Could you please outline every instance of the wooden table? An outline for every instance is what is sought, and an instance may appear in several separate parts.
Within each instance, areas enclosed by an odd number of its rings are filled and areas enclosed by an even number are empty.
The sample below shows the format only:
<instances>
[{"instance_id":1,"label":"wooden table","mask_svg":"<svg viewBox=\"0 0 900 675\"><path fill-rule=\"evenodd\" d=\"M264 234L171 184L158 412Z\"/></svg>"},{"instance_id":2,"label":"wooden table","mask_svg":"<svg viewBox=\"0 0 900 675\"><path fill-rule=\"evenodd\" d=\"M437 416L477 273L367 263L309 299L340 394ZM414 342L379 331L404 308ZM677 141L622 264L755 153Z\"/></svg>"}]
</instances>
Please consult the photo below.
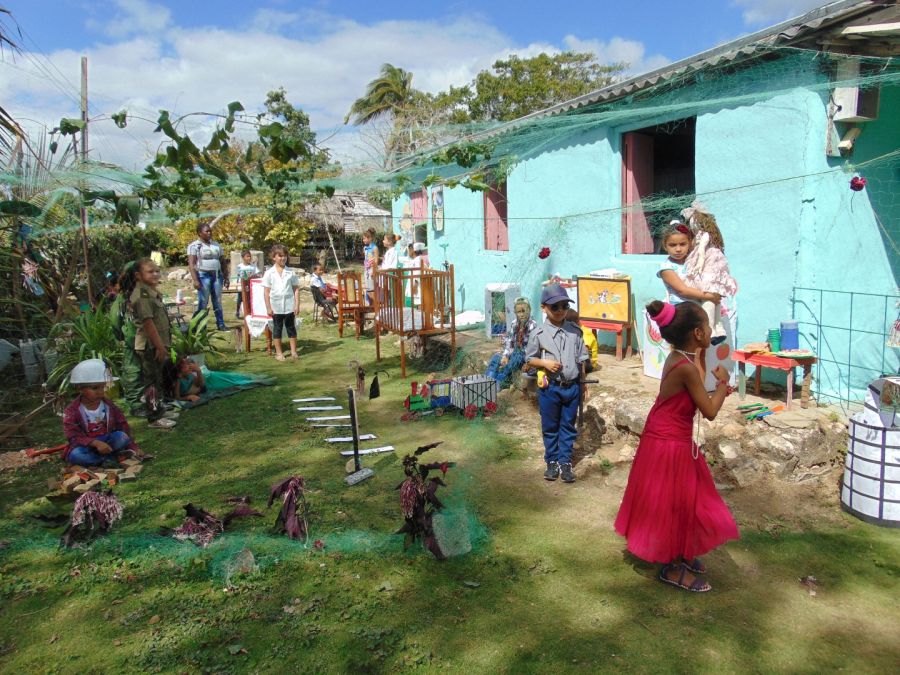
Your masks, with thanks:
<instances>
[{"instance_id":1,"label":"wooden table","mask_svg":"<svg viewBox=\"0 0 900 675\"><path fill-rule=\"evenodd\" d=\"M579 320L581 325L590 329L616 333L616 359L620 361L625 357L630 358L632 355L632 324L625 324L608 322L592 319L583 318ZM624 335L625 352L623 356L623 333Z\"/></svg>"},{"instance_id":2,"label":"wooden table","mask_svg":"<svg viewBox=\"0 0 900 675\"><path fill-rule=\"evenodd\" d=\"M793 358L778 356L771 353L759 353L734 350L731 355L731 359L739 364L739 398L743 400L745 396L746 380L745 368L748 363L755 366L754 393L759 396L760 391L762 368L770 368L787 372L787 393L786 408L790 409L792 402L794 390L794 369L800 366L803 370L803 380L801 392L801 408L808 408L810 388L812 376L812 365L816 363L817 359L814 355L807 358Z\"/></svg>"}]
</instances>

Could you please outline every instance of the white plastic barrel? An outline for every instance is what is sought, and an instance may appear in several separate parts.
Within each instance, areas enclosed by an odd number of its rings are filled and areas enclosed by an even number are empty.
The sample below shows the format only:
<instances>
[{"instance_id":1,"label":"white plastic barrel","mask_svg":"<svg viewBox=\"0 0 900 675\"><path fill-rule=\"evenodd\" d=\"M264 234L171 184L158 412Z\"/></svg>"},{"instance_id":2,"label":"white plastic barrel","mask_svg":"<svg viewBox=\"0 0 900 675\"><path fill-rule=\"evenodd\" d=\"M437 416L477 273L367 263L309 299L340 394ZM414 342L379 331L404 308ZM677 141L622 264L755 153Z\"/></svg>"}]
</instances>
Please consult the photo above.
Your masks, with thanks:
<instances>
[{"instance_id":1,"label":"white plastic barrel","mask_svg":"<svg viewBox=\"0 0 900 675\"><path fill-rule=\"evenodd\" d=\"M841 494L842 509L867 522L885 527L900 527L900 428L897 424L896 406L885 405L882 393L885 387L900 388L900 378L880 378L869 385L869 391L864 410L851 416L847 451Z\"/></svg>"}]
</instances>

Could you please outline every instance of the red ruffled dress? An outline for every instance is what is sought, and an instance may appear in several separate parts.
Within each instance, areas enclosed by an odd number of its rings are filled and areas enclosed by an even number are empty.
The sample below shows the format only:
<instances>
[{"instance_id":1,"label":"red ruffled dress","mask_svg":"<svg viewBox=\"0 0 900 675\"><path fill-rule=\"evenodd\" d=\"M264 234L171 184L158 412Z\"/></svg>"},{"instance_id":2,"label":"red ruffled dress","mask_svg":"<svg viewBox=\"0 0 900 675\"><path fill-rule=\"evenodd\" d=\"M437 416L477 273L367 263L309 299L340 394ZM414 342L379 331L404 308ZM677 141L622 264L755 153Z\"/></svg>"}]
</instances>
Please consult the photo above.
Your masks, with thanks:
<instances>
[{"instance_id":1,"label":"red ruffled dress","mask_svg":"<svg viewBox=\"0 0 900 675\"><path fill-rule=\"evenodd\" d=\"M704 456L700 452L694 459L692 433L696 406L687 389L665 399L657 399L647 418L615 524L615 531L627 539L627 549L638 557L649 562L670 563L680 556L689 561L728 541L739 538L737 526L728 508L717 492ZM674 365L667 375L683 364L693 365L685 360Z\"/></svg>"}]
</instances>

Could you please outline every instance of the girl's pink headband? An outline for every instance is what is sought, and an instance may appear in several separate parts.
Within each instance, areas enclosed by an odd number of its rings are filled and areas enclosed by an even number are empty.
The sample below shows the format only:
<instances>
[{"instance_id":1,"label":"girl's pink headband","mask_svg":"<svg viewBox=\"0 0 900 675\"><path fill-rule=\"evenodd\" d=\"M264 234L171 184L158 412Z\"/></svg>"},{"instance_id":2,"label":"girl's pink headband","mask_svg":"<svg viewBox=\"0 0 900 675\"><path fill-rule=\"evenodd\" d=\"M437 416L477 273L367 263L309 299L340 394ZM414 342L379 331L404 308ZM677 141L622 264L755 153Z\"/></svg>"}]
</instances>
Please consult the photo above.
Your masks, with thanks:
<instances>
[{"instance_id":1,"label":"girl's pink headband","mask_svg":"<svg viewBox=\"0 0 900 675\"><path fill-rule=\"evenodd\" d=\"M660 328L667 326L671 323L675 316L676 310L675 305L665 302L667 303L663 303L663 307L657 315L652 318Z\"/></svg>"}]
</instances>

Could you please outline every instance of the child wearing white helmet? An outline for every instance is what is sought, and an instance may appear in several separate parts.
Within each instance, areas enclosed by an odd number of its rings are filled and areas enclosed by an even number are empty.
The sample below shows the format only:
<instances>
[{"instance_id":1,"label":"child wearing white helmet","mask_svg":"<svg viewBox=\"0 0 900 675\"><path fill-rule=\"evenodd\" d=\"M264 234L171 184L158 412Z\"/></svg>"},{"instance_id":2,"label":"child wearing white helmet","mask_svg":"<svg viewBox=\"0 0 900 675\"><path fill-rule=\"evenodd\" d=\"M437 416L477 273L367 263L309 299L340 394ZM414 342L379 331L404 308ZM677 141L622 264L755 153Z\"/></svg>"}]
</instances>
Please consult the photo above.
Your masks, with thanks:
<instances>
[{"instance_id":1,"label":"child wearing white helmet","mask_svg":"<svg viewBox=\"0 0 900 675\"><path fill-rule=\"evenodd\" d=\"M141 456L140 450L132 437L130 428L122 411L105 396L105 390L110 383L118 379L113 377L102 359L89 359L76 364L70 375L70 383L77 387L80 393L64 411L63 426L68 443L62 458L72 464L83 466L95 466L108 463L118 465L118 460L133 456Z\"/></svg>"}]
</instances>

